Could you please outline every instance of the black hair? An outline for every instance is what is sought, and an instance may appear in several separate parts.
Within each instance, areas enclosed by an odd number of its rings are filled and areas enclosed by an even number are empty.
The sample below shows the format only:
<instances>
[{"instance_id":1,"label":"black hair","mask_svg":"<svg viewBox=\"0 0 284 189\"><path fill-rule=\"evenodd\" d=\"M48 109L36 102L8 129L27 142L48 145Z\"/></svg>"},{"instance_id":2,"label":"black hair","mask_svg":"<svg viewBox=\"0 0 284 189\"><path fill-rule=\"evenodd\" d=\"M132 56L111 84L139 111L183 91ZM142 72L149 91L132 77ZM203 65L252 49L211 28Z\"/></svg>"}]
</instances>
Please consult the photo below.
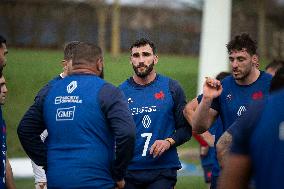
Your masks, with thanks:
<instances>
[{"instance_id":1,"label":"black hair","mask_svg":"<svg viewBox=\"0 0 284 189\"><path fill-rule=\"evenodd\" d=\"M152 48L153 54L156 54L156 48L153 42L148 39L144 38L141 38L137 40L131 45L130 50L131 52L132 50L132 48L137 47L146 46L148 43L151 48Z\"/></svg>"},{"instance_id":2,"label":"black hair","mask_svg":"<svg viewBox=\"0 0 284 189\"><path fill-rule=\"evenodd\" d=\"M216 77L217 80L221 81L226 77L232 74L229 72L220 72Z\"/></svg>"},{"instance_id":3,"label":"black hair","mask_svg":"<svg viewBox=\"0 0 284 189\"><path fill-rule=\"evenodd\" d=\"M6 40L1 34L0 37L0 46L1 48L3 43L6 44Z\"/></svg>"},{"instance_id":4,"label":"black hair","mask_svg":"<svg viewBox=\"0 0 284 189\"><path fill-rule=\"evenodd\" d=\"M271 81L269 92L271 92L269 93L277 91L283 88L284 88L284 67L282 67L278 69L275 74Z\"/></svg>"},{"instance_id":5,"label":"black hair","mask_svg":"<svg viewBox=\"0 0 284 189\"><path fill-rule=\"evenodd\" d=\"M268 68L278 69L279 69L279 68L284 66L284 61L282 60L276 60L274 59L273 61L268 64L265 68L265 70L270 69Z\"/></svg>"},{"instance_id":6,"label":"black hair","mask_svg":"<svg viewBox=\"0 0 284 189\"><path fill-rule=\"evenodd\" d=\"M240 35L235 36L233 40L232 40L226 45L228 53L230 54L232 51L237 50L237 51L246 50L250 55L254 55L257 54L257 42L250 37L249 34L245 33L243 33Z\"/></svg>"},{"instance_id":7,"label":"black hair","mask_svg":"<svg viewBox=\"0 0 284 189\"><path fill-rule=\"evenodd\" d=\"M77 44L75 50L74 48L73 57L73 67L74 65L85 64L92 64L96 63L99 59L103 58L102 49L98 46L92 43L89 43L81 42Z\"/></svg>"}]
</instances>

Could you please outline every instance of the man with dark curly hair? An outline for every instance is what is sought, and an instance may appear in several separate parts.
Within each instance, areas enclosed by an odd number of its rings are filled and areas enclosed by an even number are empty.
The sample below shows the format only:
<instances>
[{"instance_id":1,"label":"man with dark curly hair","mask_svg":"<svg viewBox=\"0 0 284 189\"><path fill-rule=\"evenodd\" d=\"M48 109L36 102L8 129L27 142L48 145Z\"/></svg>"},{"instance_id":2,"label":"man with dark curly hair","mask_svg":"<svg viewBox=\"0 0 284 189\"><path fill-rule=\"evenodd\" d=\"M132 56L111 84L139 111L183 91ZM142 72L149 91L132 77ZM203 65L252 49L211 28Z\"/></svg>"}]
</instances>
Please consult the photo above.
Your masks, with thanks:
<instances>
[{"instance_id":1,"label":"man with dark curly hair","mask_svg":"<svg viewBox=\"0 0 284 189\"><path fill-rule=\"evenodd\" d=\"M270 83L271 79L271 75L259 70L259 58L257 54L257 44L247 33L235 36L227 45L228 54L231 67L232 75L227 77L221 82L212 78L207 78L203 86L203 97L195 112L192 116L192 129L198 133L201 133L207 130L219 115L223 124L223 131L224 133L217 143L217 154L220 166L222 167L225 155L231 143L231 135L227 132L225 132L234 121L239 117L248 109L248 105L253 101L257 101L267 97L268 96ZM219 174L215 174L212 178L211 188L216 188L216 181ZM218 140L217 136L216 140Z\"/></svg>"}]
</instances>

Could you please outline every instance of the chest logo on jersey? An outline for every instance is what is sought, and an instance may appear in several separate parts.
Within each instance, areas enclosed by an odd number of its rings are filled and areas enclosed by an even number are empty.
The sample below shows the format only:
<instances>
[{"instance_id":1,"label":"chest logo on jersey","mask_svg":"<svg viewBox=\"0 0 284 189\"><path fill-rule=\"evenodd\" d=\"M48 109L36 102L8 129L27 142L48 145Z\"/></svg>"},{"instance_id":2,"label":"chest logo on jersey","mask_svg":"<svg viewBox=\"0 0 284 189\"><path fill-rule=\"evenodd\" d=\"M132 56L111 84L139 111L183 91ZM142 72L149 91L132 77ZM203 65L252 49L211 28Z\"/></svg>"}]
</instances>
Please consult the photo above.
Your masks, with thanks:
<instances>
[{"instance_id":1,"label":"chest logo on jersey","mask_svg":"<svg viewBox=\"0 0 284 189\"><path fill-rule=\"evenodd\" d=\"M143 123L144 128L149 128L151 123L151 119L150 119L149 115L145 115L142 120L142 125Z\"/></svg>"},{"instance_id":2,"label":"chest logo on jersey","mask_svg":"<svg viewBox=\"0 0 284 189\"><path fill-rule=\"evenodd\" d=\"M233 97L232 98L232 94L228 94L226 97L227 102L228 101L231 101Z\"/></svg>"},{"instance_id":3,"label":"chest logo on jersey","mask_svg":"<svg viewBox=\"0 0 284 189\"><path fill-rule=\"evenodd\" d=\"M73 81L69 83L66 88L68 93L70 94L71 93L77 88L77 81Z\"/></svg>"},{"instance_id":4,"label":"chest logo on jersey","mask_svg":"<svg viewBox=\"0 0 284 189\"><path fill-rule=\"evenodd\" d=\"M56 97L55 98L55 104L71 103L82 103L82 101L79 96L58 96Z\"/></svg>"},{"instance_id":5,"label":"chest logo on jersey","mask_svg":"<svg viewBox=\"0 0 284 189\"><path fill-rule=\"evenodd\" d=\"M244 106L240 106L240 107L237 113L238 116L241 116L243 113L244 112L246 111L246 107Z\"/></svg>"},{"instance_id":6,"label":"chest logo on jersey","mask_svg":"<svg viewBox=\"0 0 284 189\"><path fill-rule=\"evenodd\" d=\"M259 91L252 94L252 99L255 100L259 100L263 98L263 92L261 91Z\"/></svg>"},{"instance_id":7,"label":"chest logo on jersey","mask_svg":"<svg viewBox=\"0 0 284 189\"><path fill-rule=\"evenodd\" d=\"M132 115L136 115L144 113L148 113L155 112L157 111L157 107L155 106L151 106L149 107L144 107L132 108L130 109L132 114Z\"/></svg>"},{"instance_id":8,"label":"chest logo on jersey","mask_svg":"<svg viewBox=\"0 0 284 189\"><path fill-rule=\"evenodd\" d=\"M128 104L135 102L133 101L132 98L128 98L127 100Z\"/></svg>"},{"instance_id":9,"label":"chest logo on jersey","mask_svg":"<svg viewBox=\"0 0 284 189\"><path fill-rule=\"evenodd\" d=\"M159 91L161 92L155 93L154 97L155 95L155 99L160 100L164 99L165 97L165 93L164 95L163 91Z\"/></svg>"},{"instance_id":10,"label":"chest logo on jersey","mask_svg":"<svg viewBox=\"0 0 284 189\"><path fill-rule=\"evenodd\" d=\"M75 110L75 106L67 108L61 108L57 109L56 117L56 121L60 121L73 120L74 118Z\"/></svg>"}]
</instances>

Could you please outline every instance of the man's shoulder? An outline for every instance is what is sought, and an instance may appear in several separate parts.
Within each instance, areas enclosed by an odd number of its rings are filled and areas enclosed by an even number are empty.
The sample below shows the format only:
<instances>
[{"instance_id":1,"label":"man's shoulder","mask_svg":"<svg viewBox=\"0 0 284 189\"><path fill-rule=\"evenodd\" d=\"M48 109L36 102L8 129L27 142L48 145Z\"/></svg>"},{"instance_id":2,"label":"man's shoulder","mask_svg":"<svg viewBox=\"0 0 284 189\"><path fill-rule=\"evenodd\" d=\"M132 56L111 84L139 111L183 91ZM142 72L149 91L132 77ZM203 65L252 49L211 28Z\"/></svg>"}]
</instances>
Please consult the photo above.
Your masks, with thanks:
<instances>
[{"instance_id":1,"label":"man's shoulder","mask_svg":"<svg viewBox=\"0 0 284 189\"><path fill-rule=\"evenodd\" d=\"M258 78L262 81L266 81L270 82L272 78L272 75L267 73L263 71L260 71L261 77Z\"/></svg>"},{"instance_id":2,"label":"man's shoulder","mask_svg":"<svg viewBox=\"0 0 284 189\"><path fill-rule=\"evenodd\" d=\"M127 87L127 86L131 84L131 77L127 79L120 84L119 84L118 88L123 89Z\"/></svg>"}]
</instances>

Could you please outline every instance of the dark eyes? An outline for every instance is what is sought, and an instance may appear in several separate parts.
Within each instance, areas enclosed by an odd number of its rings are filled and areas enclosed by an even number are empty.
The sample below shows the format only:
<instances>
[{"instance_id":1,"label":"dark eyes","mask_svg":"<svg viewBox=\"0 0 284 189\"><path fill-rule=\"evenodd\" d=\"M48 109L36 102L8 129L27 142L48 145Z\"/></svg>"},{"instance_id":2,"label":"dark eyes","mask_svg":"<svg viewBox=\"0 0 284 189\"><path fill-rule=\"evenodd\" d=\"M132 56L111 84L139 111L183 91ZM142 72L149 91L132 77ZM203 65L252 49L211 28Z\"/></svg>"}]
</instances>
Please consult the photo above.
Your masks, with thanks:
<instances>
[{"instance_id":1,"label":"dark eyes","mask_svg":"<svg viewBox=\"0 0 284 189\"><path fill-rule=\"evenodd\" d=\"M146 52L142 52L142 56L147 57L151 56L153 54ZM134 57L137 58L141 55L139 53L135 53L131 55Z\"/></svg>"},{"instance_id":2,"label":"dark eyes","mask_svg":"<svg viewBox=\"0 0 284 189\"><path fill-rule=\"evenodd\" d=\"M241 62L245 60L245 58L241 57L237 57L236 60L239 62ZM235 60L234 58L229 58L229 61L232 62Z\"/></svg>"}]
</instances>

